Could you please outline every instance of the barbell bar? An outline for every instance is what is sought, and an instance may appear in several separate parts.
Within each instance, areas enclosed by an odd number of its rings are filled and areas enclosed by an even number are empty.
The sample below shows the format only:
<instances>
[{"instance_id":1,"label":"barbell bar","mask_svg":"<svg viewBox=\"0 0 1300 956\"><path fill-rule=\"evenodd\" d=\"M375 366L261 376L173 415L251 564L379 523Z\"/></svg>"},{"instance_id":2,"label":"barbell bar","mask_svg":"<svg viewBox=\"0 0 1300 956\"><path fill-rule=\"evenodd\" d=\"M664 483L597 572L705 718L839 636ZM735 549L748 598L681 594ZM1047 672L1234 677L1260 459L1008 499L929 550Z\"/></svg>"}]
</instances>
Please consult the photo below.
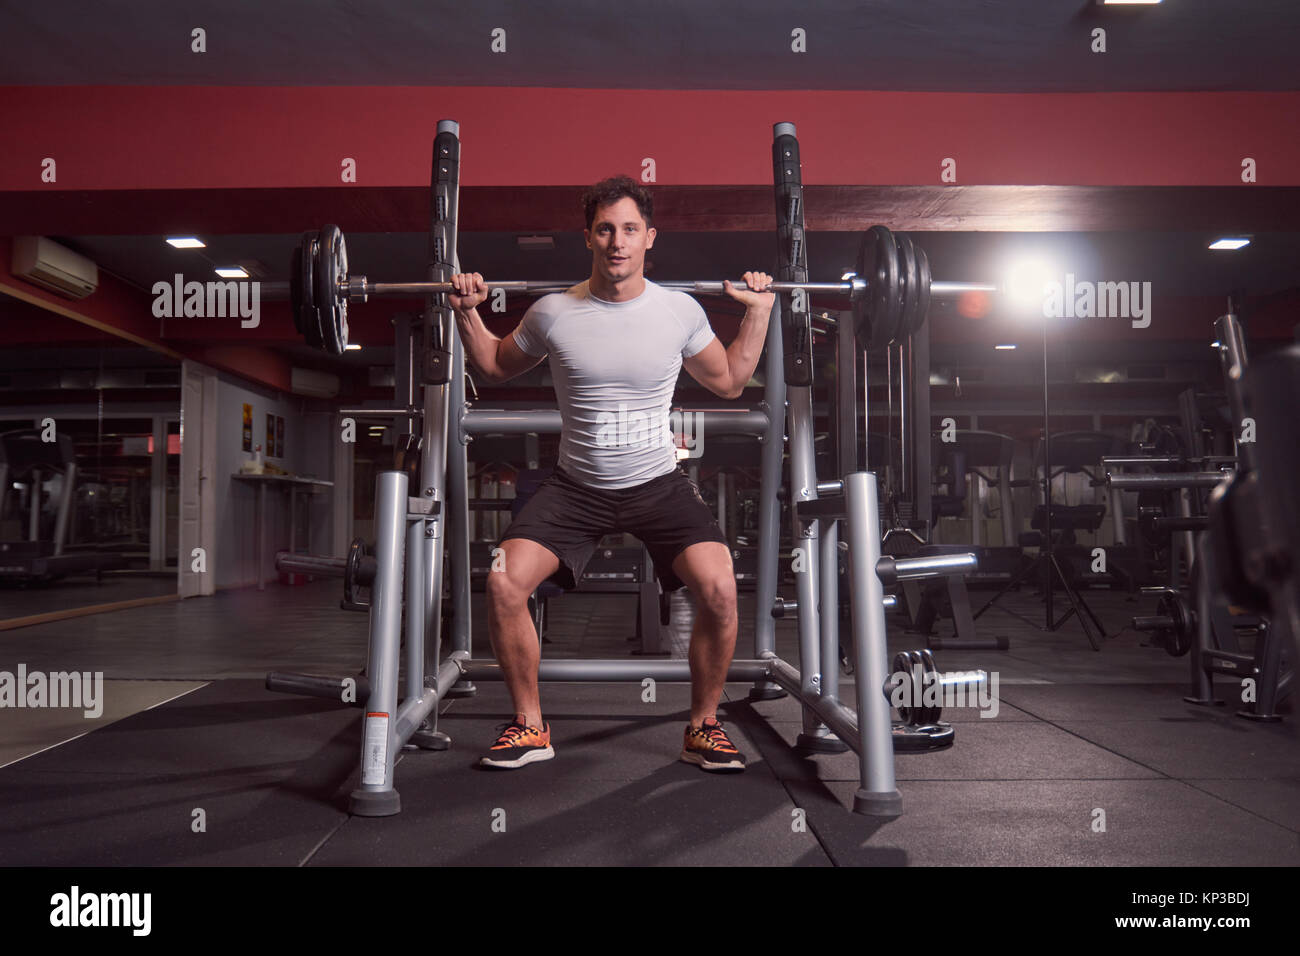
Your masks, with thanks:
<instances>
[{"instance_id":1,"label":"barbell bar","mask_svg":"<svg viewBox=\"0 0 1300 956\"><path fill-rule=\"evenodd\" d=\"M340 282L339 293L351 302L366 302L369 296L377 297L419 294L443 294L455 292L451 282L397 282L389 283L371 282L364 276L352 276ZM774 281L763 291L780 292L802 290L813 293L837 293L857 297L865 291L866 281L856 277L849 280L830 282L790 282ZM501 289L508 292L544 293L565 291L586 280L563 282L547 280L486 281L490 290ZM657 285L677 291L707 295L718 295L726 293L722 281L655 280ZM935 281L931 283L931 295L954 296L969 292L997 292L997 286L979 283ZM745 282L737 280L731 284L739 291L749 290Z\"/></svg>"},{"instance_id":2,"label":"barbell bar","mask_svg":"<svg viewBox=\"0 0 1300 956\"><path fill-rule=\"evenodd\" d=\"M925 321L931 297L998 292L997 286L983 283L932 281L926 253L906 236L897 236L879 224L864 232L855 273L838 282L772 282L765 291L846 294L852 302L855 328L863 348L882 348L915 333ZM345 237L336 225L327 225L317 232L304 232L302 244L294 249L290 275L290 289L295 326L309 344L336 355L343 352L347 344L347 303L381 296L447 294L455 291L451 282L370 282L365 275L349 275ZM486 283L490 289L536 294L564 291L580 283L548 280L511 280ZM659 281L664 288L704 295L725 294L723 281ZM737 290L749 289L743 281L732 283Z\"/></svg>"}]
</instances>

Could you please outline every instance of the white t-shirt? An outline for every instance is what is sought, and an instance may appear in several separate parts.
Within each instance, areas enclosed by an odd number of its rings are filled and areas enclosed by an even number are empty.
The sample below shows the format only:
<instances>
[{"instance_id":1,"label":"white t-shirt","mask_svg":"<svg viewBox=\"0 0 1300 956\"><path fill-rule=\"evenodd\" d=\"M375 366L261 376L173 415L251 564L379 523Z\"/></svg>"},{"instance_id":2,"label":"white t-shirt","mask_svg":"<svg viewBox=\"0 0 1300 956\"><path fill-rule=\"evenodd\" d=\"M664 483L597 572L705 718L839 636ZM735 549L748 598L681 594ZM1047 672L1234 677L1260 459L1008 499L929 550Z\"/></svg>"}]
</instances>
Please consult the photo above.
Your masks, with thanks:
<instances>
[{"instance_id":1,"label":"white t-shirt","mask_svg":"<svg viewBox=\"0 0 1300 956\"><path fill-rule=\"evenodd\" d=\"M531 306L514 332L516 346L533 357L548 357L562 421L559 465L578 482L600 489L629 488L673 471L677 463L667 416L683 359L697 354L715 338L703 308L687 293L666 289L648 281L642 294L631 301L612 303L591 296L586 281L562 293L546 295Z\"/></svg>"}]
</instances>

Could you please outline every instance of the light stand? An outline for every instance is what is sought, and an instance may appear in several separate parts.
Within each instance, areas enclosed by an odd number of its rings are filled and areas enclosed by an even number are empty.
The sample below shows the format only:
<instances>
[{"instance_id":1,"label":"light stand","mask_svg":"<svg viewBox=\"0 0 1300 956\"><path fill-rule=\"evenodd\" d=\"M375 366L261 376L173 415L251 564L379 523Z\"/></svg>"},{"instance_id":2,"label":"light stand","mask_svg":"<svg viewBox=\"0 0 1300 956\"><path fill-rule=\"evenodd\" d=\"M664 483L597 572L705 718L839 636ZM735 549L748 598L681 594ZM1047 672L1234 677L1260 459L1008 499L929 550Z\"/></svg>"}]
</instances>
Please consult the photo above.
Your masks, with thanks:
<instances>
[{"instance_id":1,"label":"light stand","mask_svg":"<svg viewBox=\"0 0 1300 956\"><path fill-rule=\"evenodd\" d=\"M1041 570L1045 571L1045 619L1040 631L1049 632L1058 631L1072 615L1076 615L1093 649L1100 651L1100 639L1105 637L1105 628L1082 596L1074 589L1055 554L1055 545L1052 533L1050 430L1047 321L1042 323L1043 387L1043 477L1042 482L1044 517L1043 526L1043 541L1038 556L1018 573L972 616L977 619L1004 595L1027 578ZM1071 606L1058 619L1054 619L1054 589L1058 579ZM1007 608L1001 608L1007 613L1033 624L1029 619Z\"/></svg>"}]
</instances>

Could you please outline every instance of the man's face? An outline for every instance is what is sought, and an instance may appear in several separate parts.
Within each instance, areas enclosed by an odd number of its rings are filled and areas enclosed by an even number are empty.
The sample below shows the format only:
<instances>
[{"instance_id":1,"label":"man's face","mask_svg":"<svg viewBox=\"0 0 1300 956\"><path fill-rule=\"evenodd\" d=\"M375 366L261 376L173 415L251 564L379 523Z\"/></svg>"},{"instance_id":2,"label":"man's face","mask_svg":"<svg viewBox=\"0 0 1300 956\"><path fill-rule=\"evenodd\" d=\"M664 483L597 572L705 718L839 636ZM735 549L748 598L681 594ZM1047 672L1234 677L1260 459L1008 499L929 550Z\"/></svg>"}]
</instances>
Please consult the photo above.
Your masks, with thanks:
<instances>
[{"instance_id":1,"label":"man's face","mask_svg":"<svg viewBox=\"0 0 1300 956\"><path fill-rule=\"evenodd\" d=\"M625 197L613 203L597 207L590 230L584 230L588 247L593 251L594 269L608 281L616 282L641 274L644 268L645 252L653 246L657 230L647 227L633 199Z\"/></svg>"}]
</instances>

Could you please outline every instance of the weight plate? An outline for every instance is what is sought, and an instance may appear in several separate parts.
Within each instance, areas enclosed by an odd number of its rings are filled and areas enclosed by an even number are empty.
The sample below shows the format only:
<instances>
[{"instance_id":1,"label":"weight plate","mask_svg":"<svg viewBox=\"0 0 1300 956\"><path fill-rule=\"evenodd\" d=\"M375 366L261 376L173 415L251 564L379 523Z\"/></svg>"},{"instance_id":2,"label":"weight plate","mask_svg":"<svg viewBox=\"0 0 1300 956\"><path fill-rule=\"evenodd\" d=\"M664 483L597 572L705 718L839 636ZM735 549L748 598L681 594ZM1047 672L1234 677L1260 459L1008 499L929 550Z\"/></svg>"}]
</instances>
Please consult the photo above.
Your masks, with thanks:
<instances>
[{"instance_id":1,"label":"weight plate","mask_svg":"<svg viewBox=\"0 0 1300 956\"><path fill-rule=\"evenodd\" d=\"M879 349L886 347L892 339L898 324L900 311L900 279L897 247L890 232L886 227L878 225L870 228L863 235L857 263L857 274L866 280L868 287L863 296L853 304L855 327L859 343L862 348Z\"/></svg>"},{"instance_id":2,"label":"weight plate","mask_svg":"<svg viewBox=\"0 0 1300 956\"><path fill-rule=\"evenodd\" d=\"M350 604L359 603L360 575L360 568L362 559L365 555L366 546L363 538L357 536L351 542L345 567L344 582L344 601Z\"/></svg>"},{"instance_id":3,"label":"weight plate","mask_svg":"<svg viewBox=\"0 0 1300 956\"><path fill-rule=\"evenodd\" d=\"M918 655L923 666L923 695L927 687L934 685L934 690L930 690L930 694L941 693L942 689L939 684L940 676L931 651L927 649L923 649L918 652L913 652ZM924 705L921 710L920 723L924 725L934 724L938 722L942 715L942 703L936 703L931 705Z\"/></svg>"},{"instance_id":4,"label":"weight plate","mask_svg":"<svg viewBox=\"0 0 1300 956\"><path fill-rule=\"evenodd\" d=\"M918 305L914 314L914 323L906 330L906 334L910 335L920 331L927 319L931 300L931 284L932 278L927 254L921 246L915 245L915 254L917 262L918 280Z\"/></svg>"},{"instance_id":5,"label":"weight plate","mask_svg":"<svg viewBox=\"0 0 1300 956\"><path fill-rule=\"evenodd\" d=\"M304 232L301 256L299 260L299 283L302 289L302 297L298 319L306 343L313 348L321 348L319 308L317 306L316 277L319 249L318 235L315 231Z\"/></svg>"},{"instance_id":6,"label":"weight plate","mask_svg":"<svg viewBox=\"0 0 1300 956\"><path fill-rule=\"evenodd\" d=\"M1169 656L1180 657L1188 653L1196 637L1196 627L1195 616L1189 603L1182 593L1163 594L1157 605L1157 615L1168 616L1173 624L1168 630L1162 630L1158 635Z\"/></svg>"},{"instance_id":7,"label":"weight plate","mask_svg":"<svg viewBox=\"0 0 1300 956\"><path fill-rule=\"evenodd\" d=\"M901 294L899 327L891 342L897 342L909 335L916 324L915 314L921 305L917 295L919 278L917 257L910 237L903 235L895 235L899 261Z\"/></svg>"},{"instance_id":8,"label":"weight plate","mask_svg":"<svg viewBox=\"0 0 1300 956\"><path fill-rule=\"evenodd\" d=\"M913 705L917 702L914 693L914 675L913 666L909 652L898 652L893 661L893 672L891 676L891 682L903 681L902 699ZM901 722L909 726L914 724L914 717L916 710L914 706L899 706L897 708Z\"/></svg>"},{"instance_id":9,"label":"weight plate","mask_svg":"<svg viewBox=\"0 0 1300 956\"><path fill-rule=\"evenodd\" d=\"M301 276L302 268L302 244L295 246L292 254L290 276L291 310L295 328L299 335L303 335L304 329L302 318L303 300L303 289Z\"/></svg>"},{"instance_id":10,"label":"weight plate","mask_svg":"<svg viewBox=\"0 0 1300 956\"><path fill-rule=\"evenodd\" d=\"M345 241L341 231L336 225L326 225L321 230L319 240L318 270L315 280L316 298L320 316L322 347L329 354L342 355L346 348L348 335L347 316L347 298L340 293L339 281L347 276L347 259Z\"/></svg>"}]
</instances>

